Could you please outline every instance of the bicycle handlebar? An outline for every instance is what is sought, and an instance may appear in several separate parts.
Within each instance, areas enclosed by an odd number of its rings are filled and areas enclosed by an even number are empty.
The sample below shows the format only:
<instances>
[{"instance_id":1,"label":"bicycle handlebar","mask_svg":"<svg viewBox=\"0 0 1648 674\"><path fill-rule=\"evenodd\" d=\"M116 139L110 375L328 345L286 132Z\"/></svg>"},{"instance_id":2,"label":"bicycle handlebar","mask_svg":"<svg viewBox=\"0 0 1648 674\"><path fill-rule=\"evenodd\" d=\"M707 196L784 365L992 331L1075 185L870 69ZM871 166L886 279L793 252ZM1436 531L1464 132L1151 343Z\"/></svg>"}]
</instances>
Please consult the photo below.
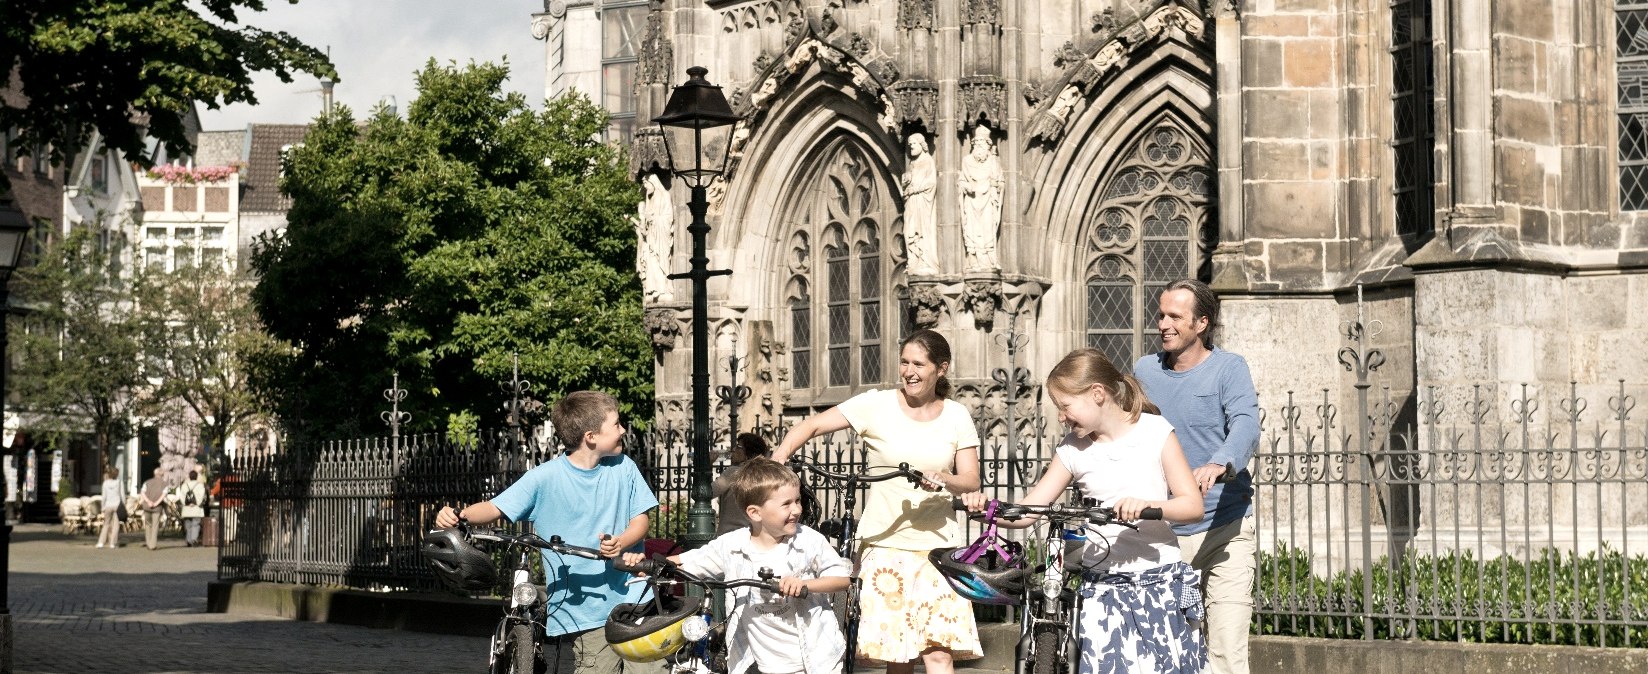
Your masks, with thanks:
<instances>
[{"instance_id":1,"label":"bicycle handlebar","mask_svg":"<svg viewBox=\"0 0 1648 674\"><path fill-rule=\"evenodd\" d=\"M879 482L901 477L908 479L913 485L924 482L943 489L945 485L943 481L926 475L922 472L913 468L907 463L901 463L894 469L880 474L851 474L830 471L802 459L798 455L790 460L790 464L796 471L807 470L821 477L837 481Z\"/></svg>"},{"instance_id":2,"label":"bicycle handlebar","mask_svg":"<svg viewBox=\"0 0 1648 674\"><path fill-rule=\"evenodd\" d=\"M771 569L761 568L758 573L759 579L714 580L704 579L682 569L675 564L662 557L655 557L633 565L626 564L621 561L615 561L613 567L618 570L631 573L641 574L647 577L630 582L642 581L654 584L661 582L682 582L710 589L724 589L740 587L748 587L769 590L776 593L781 593L780 585ZM798 596L804 598L810 595L810 588L802 587Z\"/></svg>"},{"instance_id":3,"label":"bicycle handlebar","mask_svg":"<svg viewBox=\"0 0 1648 674\"><path fill-rule=\"evenodd\" d=\"M504 543L510 545L526 545L552 551L561 554L567 554L588 559L597 560L603 559L601 553L595 549L571 545L564 542L560 536L553 536L547 541L532 532L513 535L496 531L482 531L466 530L467 535L474 540Z\"/></svg>"},{"instance_id":4,"label":"bicycle handlebar","mask_svg":"<svg viewBox=\"0 0 1648 674\"><path fill-rule=\"evenodd\" d=\"M1119 520L1116 516L1114 509L1096 502L1092 505L1041 505L998 502L995 515L999 519L1015 520L1034 515L1044 516L1053 521L1066 521L1084 519L1100 525L1115 524L1132 527L1128 522ZM1162 520L1164 515L1160 507L1146 507L1140 511L1139 520ZM960 497L952 498L952 509L965 512L969 508ZM969 513L969 518L976 519L982 518L982 513Z\"/></svg>"}]
</instances>

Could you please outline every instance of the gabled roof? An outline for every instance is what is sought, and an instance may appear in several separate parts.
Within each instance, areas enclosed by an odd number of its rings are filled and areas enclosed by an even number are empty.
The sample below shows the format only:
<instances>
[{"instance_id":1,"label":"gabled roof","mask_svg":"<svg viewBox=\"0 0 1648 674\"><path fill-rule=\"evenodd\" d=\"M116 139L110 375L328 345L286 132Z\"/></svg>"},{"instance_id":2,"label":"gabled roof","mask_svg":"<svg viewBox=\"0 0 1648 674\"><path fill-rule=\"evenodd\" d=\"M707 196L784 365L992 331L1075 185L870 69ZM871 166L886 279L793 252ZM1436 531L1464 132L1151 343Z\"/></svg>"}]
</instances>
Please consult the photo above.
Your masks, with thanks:
<instances>
[{"instance_id":1,"label":"gabled roof","mask_svg":"<svg viewBox=\"0 0 1648 674\"><path fill-rule=\"evenodd\" d=\"M284 213L291 208L291 200L279 192L282 147L300 144L307 135L308 125L274 124L253 124L248 127L249 139L245 155L246 166L242 183L243 189L240 205L241 212Z\"/></svg>"},{"instance_id":2,"label":"gabled roof","mask_svg":"<svg viewBox=\"0 0 1648 674\"><path fill-rule=\"evenodd\" d=\"M246 161L244 157L246 130L235 130L231 131L221 131L203 132L198 135L194 157L196 166L227 166Z\"/></svg>"}]
</instances>

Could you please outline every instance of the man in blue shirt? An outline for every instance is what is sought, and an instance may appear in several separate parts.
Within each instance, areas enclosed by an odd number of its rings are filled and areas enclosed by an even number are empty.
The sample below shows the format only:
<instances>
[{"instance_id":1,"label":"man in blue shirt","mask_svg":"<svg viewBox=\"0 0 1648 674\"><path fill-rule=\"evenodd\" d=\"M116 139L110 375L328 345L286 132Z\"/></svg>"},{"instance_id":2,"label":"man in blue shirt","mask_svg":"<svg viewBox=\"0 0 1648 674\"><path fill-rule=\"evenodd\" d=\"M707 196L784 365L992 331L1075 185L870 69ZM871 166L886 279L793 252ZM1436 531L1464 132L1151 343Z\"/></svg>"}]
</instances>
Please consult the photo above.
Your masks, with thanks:
<instances>
[{"instance_id":1,"label":"man in blue shirt","mask_svg":"<svg viewBox=\"0 0 1648 674\"><path fill-rule=\"evenodd\" d=\"M1205 601L1209 672L1216 674L1248 674L1248 635L1252 612L1252 582L1255 565L1251 474L1246 468L1259 442L1257 394L1244 358L1211 345L1211 337L1218 325L1219 300L1208 286L1197 280L1180 280L1168 286L1161 295L1157 320L1164 350L1136 361L1134 375L1174 428L1204 497L1205 517L1200 523L1174 526L1184 558L1202 572ZM1217 482L1229 464L1240 471L1230 483Z\"/></svg>"}]
</instances>

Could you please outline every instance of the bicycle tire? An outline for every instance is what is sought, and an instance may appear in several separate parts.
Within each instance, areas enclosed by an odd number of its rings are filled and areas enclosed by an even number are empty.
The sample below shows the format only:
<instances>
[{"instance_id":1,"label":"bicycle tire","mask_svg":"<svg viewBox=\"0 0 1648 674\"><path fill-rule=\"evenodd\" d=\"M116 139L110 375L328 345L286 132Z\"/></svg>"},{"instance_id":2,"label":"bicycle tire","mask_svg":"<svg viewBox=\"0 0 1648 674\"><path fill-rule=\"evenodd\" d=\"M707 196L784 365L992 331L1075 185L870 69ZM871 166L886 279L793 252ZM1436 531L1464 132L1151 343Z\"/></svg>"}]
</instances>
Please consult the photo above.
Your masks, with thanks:
<instances>
[{"instance_id":1,"label":"bicycle tire","mask_svg":"<svg viewBox=\"0 0 1648 674\"><path fill-rule=\"evenodd\" d=\"M534 674L536 661L536 650L533 638L532 624L514 624L510 628L506 649L507 661L510 665L509 674Z\"/></svg>"},{"instance_id":2,"label":"bicycle tire","mask_svg":"<svg viewBox=\"0 0 1648 674\"><path fill-rule=\"evenodd\" d=\"M1042 625L1036 627L1032 645L1032 664L1031 674L1064 674L1061 664L1062 656L1063 637L1062 630L1052 625Z\"/></svg>"}]
</instances>

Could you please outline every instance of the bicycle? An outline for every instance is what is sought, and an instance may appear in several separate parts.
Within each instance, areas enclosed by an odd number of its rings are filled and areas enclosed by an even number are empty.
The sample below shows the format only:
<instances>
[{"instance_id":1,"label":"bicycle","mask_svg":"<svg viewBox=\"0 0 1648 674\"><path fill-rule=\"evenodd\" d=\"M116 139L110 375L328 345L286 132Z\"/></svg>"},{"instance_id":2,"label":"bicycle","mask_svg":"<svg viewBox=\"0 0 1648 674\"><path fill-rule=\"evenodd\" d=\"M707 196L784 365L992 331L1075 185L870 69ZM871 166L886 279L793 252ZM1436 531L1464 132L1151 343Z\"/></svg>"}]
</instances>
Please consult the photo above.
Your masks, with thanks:
<instances>
[{"instance_id":1,"label":"bicycle","mask_svg":"<svg viewBox=\"0 0 1648 674\"><path fill-rule=\"evenodd\" d=\"M694 614L682 623L682 635L686 643L682 649L666 657L670 674L725 674L727 670L726 617L717 620L711 602L700 602ZM707 592L742 587L765 589L776 593L780 591L778 577L769 569L763 568L758 572L759 580L745 579L722 581L704 579L682 569L677 565L660 556L632 566L619 562L614 563L614 569L645 575L628 581L625 585L645 582L649 587L653 601L661 613L664 609L661 599L670 585L694 585ZM811 591L803 587L799 597L808 597Z\"/></svg>"},{"instance_id":2,"label":"bicycle","mask_svg":"<svg viewBox=\"0 0 1648 674\"><path fill-rule=\"evenodd\" d=\"M598 550L566 544L558 535L546 540L533 533L510 534L494 530L475 530L461 517L456 529L465 543L479 542L505 545L507 554L516 554L517 563L513 572L508 606L493 633L489 645L488 671L492 674L532 674L546 670L541 654L545 640L543 627L547 614L547 591L532 582L531 557L534 548L596 560L603 559ZM445 530L430 531L425 540L444 534ZM424 555L433 560L426 544Z\"/></svg>"},{"instance_id":3,"label":"bicycle","mask_svg":"<svg viewBox=\"0 0 1648 674\"><path fill-rule=\"evenodd\" d=\"M1071 583L1093 568L1082 564L1083 550L1089 535L1096 535L1105 542L1105 556L1109 555L1109 542L1101 527L1114 524L1137 530L1137 524L1117 519L1115 511L1096 499L1082 498L1080 504L1031 505L993 501L985 513L971 513L968 518L989 523L997 519L1014 520L1037 515L1047 520L1047 534L1038 564L1029 565L1029 575L1041 574L1040 582L1025 582L1017 604L1025 608L1020 614L1020 639L1016 647L1015 674L1067 674L1076 670L1080 661L1079 615L1082 598L1078 583ZM1162 520L1162 508L1148 507L1141 510L1139 520ZM1221 483L1233 480L1237 474L1234 467L1227 464L1225 473L1216 480ZM966 511L968 507L960 497L952 499L952 509ZM1015 543L1014 552L1022 550Z\"/></svg>"},{"instance_id":4,"label":"bicycle","mask_svg":"<svg viewBox=\"0 0 1648 674\"><path fill-rule=\"evenodd\" d=\"M844 483L843 514L833 526L820 522L815 526L820 532L837 539L837 551L844 559L853 560L854 551L853 546L856 520L855 513L859 484L885 481L902 477L917 485L924 483L942 488L945 484L940 480L928 477L906 463L900 463L896 469L875 475L841 473L827 470L800 458L799 452L789 463L798 474L807 470L822 478ZM851 578L845 605L844 628L846 643L844 674L853 674L855 667L858 626L860 619L859 602L860 580L856 575Z\"/></svg>"}]
</instances>

